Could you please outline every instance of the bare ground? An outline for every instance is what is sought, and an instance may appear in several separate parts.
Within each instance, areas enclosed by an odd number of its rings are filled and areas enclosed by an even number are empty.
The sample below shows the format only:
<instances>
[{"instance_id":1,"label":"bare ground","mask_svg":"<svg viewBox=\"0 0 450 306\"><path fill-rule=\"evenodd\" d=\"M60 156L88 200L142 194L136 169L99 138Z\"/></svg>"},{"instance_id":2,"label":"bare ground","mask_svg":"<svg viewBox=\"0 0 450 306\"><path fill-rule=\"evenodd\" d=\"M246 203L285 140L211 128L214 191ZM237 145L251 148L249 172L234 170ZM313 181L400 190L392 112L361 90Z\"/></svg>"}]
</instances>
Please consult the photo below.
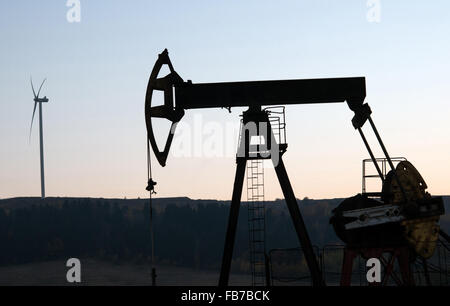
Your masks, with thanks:
<instances>
[{"instance_id":1,"label":"bare ground","mask_svg":"<svg viewBox=\"0 0 450 306\"><path fill-rule=\"evenodd\" d=\"M81 285L120 286L147 286L151 285L150 266L146 265L139 265L126 263L118 265L108 262L91 259L81 259ZM29 285L34 286L48 286L73 285L66 280L66 274L69 269L66 265L66 261L50 261L43 262L0 267L0 286L25 286ZM156 266L157 278L157 285L170 286L180 285L183 286L213 286L217 285L219 275L219 271L197 270L188 268L164 265L166 266ZM251 276L246 274L230 274L230 285L251 285Z\"/></svg>"}]
</instances>

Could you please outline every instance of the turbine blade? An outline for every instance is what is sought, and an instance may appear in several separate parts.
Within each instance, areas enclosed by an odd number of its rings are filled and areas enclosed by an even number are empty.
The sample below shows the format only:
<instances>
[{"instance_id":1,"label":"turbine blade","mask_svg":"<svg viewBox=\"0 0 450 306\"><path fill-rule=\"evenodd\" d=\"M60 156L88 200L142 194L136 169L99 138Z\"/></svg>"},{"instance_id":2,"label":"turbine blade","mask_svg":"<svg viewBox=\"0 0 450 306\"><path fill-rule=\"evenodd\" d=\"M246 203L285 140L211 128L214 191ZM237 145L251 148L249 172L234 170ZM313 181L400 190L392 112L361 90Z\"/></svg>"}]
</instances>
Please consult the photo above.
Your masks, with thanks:
<instances>
[{"instance_id":1,"label":"turbine blade","mask_svg":"<svg viewBox=\"0 0 450 306\"><path fill-rule=\"evenodd\" d=\"M41 84L39 89L38 92L37 96L39 97L40 92L42 87L46 80L46 77Z\"/></svg>"},{"instance_id":2,"label":"turbine blade","mask_svg":"<svg viewBox=\"0 0 450 306\"><path fill-rule=\"evenodd\" d=\"M30 128L29 139L29 143L31 140L31 135L33 123L33 121L36 109L37 103L38 102L35 102L33 112L31 123Z\"/></svg>"},{"instance_id":3,"label":"turbine blade","mask_svg":"<svg viewBox=\"0 0 450 306\"><path fill-rule=\"evenodd\" d=\"M30 79L32 89L34 96L34 98L37 98L34 88L31 76Z\"/></svg>"}]
</instances>

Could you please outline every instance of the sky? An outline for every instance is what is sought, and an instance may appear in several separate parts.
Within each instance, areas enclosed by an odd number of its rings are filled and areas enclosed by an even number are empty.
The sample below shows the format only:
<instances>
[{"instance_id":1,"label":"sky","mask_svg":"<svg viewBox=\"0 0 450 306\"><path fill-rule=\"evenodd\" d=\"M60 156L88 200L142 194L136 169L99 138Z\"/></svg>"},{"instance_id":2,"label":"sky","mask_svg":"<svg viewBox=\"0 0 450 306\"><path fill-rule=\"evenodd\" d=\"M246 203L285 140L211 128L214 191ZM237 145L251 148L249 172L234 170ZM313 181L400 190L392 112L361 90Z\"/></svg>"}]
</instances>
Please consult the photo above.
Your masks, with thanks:
<instances>
[{"instance_id":1,"label":"sky","mask_svg":"<svg viewBox=\"0 0 450 306\"><path fill-rule=\"evenodd\" d=\"M40 93L51 100L43 106L46 195L51 196L126 198L147 197L146 138L144 103L148 77L159 53L167 47L175 69L183 79L196 83L209 82L365 76L367 89L366 101L371 106L375 123L391 156L405 156L421 173L433 195L450 195L450 100L448 75L450 70L450 3L444 0L431 2L398 0L298 1L156 1L80 0L80 22L68 22L66 0L17 1L0 1L0 198L40 195L38 118L28 141L34 98L28 81L32 75L36 87L46 76L47 82ZM351 125L352 113L345 104L295 105L286 108L288 152L283 157L296 197L323 198L348 197L361 191L361 163L368 155L358 134ZM161 168L153 157L152 168L158 197L185 196L196 199L231 199L235 169L235 152L240 116L244 108L236 108L230 113L222 109L186 111L165 168ZM266 179L265 194L267 200L283 197L273 169L268 166L265 170ZM367 125L363 128L378 157L381 153L370 130ZM192 139L191 151L176 144L190 135ZM166 124L156 123L158 138L165 133ZM223 147L220 151L208 152L211 141Z\"/></svg>"}]
</instances>

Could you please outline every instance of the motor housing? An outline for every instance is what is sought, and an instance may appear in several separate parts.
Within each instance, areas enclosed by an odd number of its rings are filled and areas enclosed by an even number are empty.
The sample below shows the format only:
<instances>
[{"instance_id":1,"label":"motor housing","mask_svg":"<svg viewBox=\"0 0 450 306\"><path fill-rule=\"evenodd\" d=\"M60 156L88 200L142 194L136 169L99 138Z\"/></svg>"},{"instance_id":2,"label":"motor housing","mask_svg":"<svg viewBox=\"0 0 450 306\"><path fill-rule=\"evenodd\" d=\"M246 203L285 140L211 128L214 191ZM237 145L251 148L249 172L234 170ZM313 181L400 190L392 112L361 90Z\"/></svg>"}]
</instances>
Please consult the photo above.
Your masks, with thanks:
<instances>
[{"instance_id":1,"label":"motor housing","mask_svg":"<svg viewBox=\"0 0 450 306\"><path fill-rule=\"evenodd\" d=\"M380 198L373 198L362 193L346 199L332 211L330 222L333 226L337 236L344 242L349 245L364 247L397 246L408 245L419 255L424 258L430 258L433 254L439 234L439 217L445 213L442 197L433 197L426 191L427 185L415 167L409 161L403 161L387 174L384 180ZM404 193L399 187L403 187Z\"/></svg>"}]
</instances>

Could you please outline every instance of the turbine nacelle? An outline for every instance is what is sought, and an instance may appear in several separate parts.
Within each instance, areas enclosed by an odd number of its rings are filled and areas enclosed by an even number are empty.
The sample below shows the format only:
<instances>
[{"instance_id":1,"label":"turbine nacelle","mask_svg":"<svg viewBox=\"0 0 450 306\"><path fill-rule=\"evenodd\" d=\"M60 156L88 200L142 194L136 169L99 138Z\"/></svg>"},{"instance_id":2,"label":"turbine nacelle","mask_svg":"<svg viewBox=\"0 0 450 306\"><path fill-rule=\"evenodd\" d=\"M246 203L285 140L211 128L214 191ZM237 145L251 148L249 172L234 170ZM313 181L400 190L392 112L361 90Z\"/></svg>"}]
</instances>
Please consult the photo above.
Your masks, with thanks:
<instances>
[{"instance_id":1,"label":"turbine nacelle","mask_svg":"<svg viewBox=\"0 0 450 306\"><path fill-rule=\"evenodd\" d=\"M33 92L34 98L34 105L32 118L30 128L30 134L29 136L31 140L31 135L34 118L35 113L36 109L38 103L45 103L49 101L49 100L45 95L43 98L39 98L39 95L43 85L45 83L46 79L44 79L40 86L37 94L36 94L32 80L32 78L30 78L31 87Z\"/></svg>"},{"instance_id":2,"label":"turbine nacelle","mask_svg":"<svg viewBox=\"0 0 450 306\"><path fill-rule=\"evenodd\" d=\"M45 102L49 102L49 100L45 95L43 98L39 98L39 97L34 98L34 102L39 103Z\"/></svg>"}]
</instances>

